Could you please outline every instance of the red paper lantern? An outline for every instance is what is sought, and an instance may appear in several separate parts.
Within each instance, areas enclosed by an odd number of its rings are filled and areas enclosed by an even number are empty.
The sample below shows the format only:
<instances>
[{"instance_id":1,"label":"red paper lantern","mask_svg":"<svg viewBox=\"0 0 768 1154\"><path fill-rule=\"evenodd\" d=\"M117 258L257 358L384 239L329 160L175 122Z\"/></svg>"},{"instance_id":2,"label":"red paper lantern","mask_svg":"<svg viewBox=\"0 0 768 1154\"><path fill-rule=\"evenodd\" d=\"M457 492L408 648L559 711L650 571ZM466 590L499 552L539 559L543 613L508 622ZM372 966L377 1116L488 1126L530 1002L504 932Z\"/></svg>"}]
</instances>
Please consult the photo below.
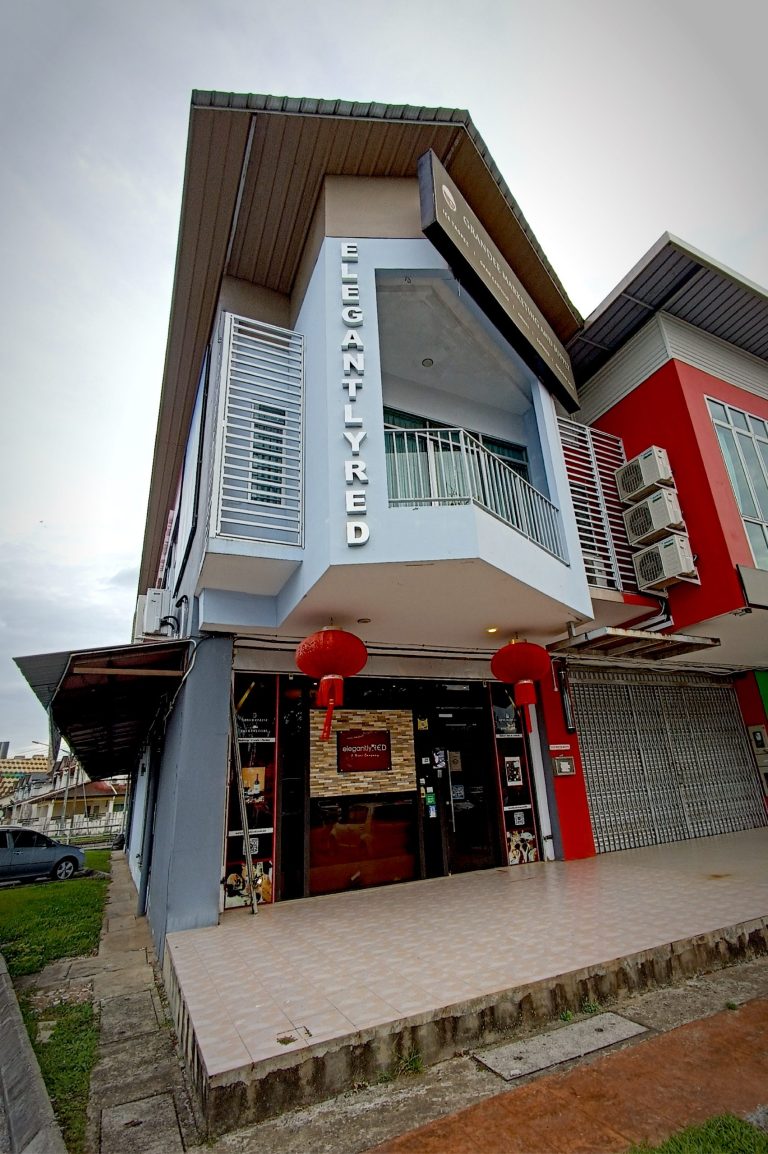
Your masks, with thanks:
<instances>
[{"instance_id":1,"label":"red paper lantern","mask_svg":"<svg viewBox=\"0 0 768 1154\"><path fill-rule=\"evenodd\" d=\"M304 639L297 648L295 656L297 667L308 676L320 679L316 704L327 707L326 716L320 740L329 740L334 706L343 704L343 677L356 675L366 665L368 654L365 644L354 634L330 626Z\"/></svg>"},{"instance_id":2,"label":"red paper lantern","mask_svg":"<svg viewBox=\"0 0 768 1154\"><path fill-rule=\"evenodd\" d=\"M491 661L491 670L495 678L507 684L514 684L514 701L523 713L527 731L531 733L531 727L528 706L536 703L536 695L534 681L543 679L549 672L551 663L549 655L543 647L527 642L516 642L504 646L495 653Z\"/></svg>"}]
</instances>

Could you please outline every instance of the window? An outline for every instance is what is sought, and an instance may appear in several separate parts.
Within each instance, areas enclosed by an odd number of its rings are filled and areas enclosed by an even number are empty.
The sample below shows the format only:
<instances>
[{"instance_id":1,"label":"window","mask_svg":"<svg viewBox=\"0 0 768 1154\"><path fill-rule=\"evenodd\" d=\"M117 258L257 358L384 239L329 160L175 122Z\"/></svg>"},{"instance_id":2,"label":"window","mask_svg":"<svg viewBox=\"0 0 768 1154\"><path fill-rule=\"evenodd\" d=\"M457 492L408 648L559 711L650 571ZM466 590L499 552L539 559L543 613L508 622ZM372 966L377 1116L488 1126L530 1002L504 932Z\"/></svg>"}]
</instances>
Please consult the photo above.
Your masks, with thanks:
<instances>
[{"instance_id":1,"label":"window","mask_svg":"<svg viewBox=\"0 0 768 1154\"><path fill-rule=\"evenodd\" d=\"M21 849L39 848L48 846L52 844L48 839L34 831L28 830L14 831L14 848Z\"/></svg>"},{"instance_id":2,"label":"window","mask_svg":"<svg viewBox=\"0 0 768 1154\"><path fill-rule=\"evenodd\" d=\"M285 409L255 401L252 405L250 456L249 495L251 500L278 505L283 504L283 464L286 417Z\"/></svg>"},{"instance_id":3,"label":"window","mask_svg":"<svg viewBox=\"0 0 768 1154\"><path fill-rule=\"evenodd\" d=\"M710 399L708 404L718 439L757 567L768 570L768 425L765 420Z\"/></svg>"},{"instance_id":4,"label":"window","mask_svg":"<svg viewBox=\"0 0 768 1154\"><path fill-rule=\"evenodd\" d=\"M465 430L473 437L481 443L488 451L501 459L524 479L528 482L528 461L526 447L497 439L484 434ZM385 429L442 429L446 427L442 423L386 407L383 412Z\"/></svg>"}]
</instances>

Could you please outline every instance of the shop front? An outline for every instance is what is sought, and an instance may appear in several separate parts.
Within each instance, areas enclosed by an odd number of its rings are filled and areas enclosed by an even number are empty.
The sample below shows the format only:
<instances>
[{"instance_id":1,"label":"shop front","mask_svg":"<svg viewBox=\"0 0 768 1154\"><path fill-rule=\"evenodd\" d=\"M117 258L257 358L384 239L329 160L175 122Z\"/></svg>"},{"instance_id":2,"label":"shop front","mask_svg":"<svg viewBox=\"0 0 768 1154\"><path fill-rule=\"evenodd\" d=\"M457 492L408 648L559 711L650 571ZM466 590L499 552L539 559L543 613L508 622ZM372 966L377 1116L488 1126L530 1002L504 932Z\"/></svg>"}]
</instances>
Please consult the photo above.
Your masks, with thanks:
<instances>
[{"instance_id":1,"label":"shop front","mask_svg":"<svg viewBox=\"0 0 768 1154\"><path fill-rule=\"evenodd\" d=\"M343 706L335 708L328 738L324 734L326 710L318 707L316 683L303 676L236 673L233 682L233 721L222 886L223 909L536 861L544 857L542 824L532 770L530 738L505 686L492 682L427 681L412 679L351 678L345 684Z\"/></svg>"}]
</instances>

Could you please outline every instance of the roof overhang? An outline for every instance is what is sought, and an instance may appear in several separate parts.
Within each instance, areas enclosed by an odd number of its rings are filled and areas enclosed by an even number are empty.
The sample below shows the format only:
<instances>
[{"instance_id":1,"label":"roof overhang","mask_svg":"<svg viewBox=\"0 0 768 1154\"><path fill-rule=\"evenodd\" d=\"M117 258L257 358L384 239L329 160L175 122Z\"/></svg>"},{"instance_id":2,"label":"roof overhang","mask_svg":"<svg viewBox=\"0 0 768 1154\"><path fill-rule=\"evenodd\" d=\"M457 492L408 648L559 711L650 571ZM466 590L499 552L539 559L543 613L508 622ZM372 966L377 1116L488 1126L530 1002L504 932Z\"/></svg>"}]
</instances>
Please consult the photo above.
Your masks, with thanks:
<instances>
[{"instance_id":1,"label":"roof overhang","mask_svg":"<svg viewBox=\"0 0 768 1154\"><path fill-rule=\"evenodd\" d=\"M566 343L577 384L583 385L657 313L663 311L762 359L768 359L768 294L764 289L711 259L672 235L665 233L612 292L585 321L582 329Z\"/></svg>"},{"instance_id":2,"label":"roof overhang","mask_svg":"<svg viewBox=\"0 0 768 1154\"><path fill-rule=\"evenodd\" d=\"M18 657L15 662L90 778L96 780L128 773L134 768L159 711L179 688L185 671L190 644L187 640Z\"/></svg>"},{"instance_id":3,"label":"roof overhang","mask_svg":"<svg viewBox=\"0 0 768 1154\"><path fill-rule=\"evenodd\" d=\"M525 287L562 343L574 336L582 322L505 183L468 113L462 110L195 91L192 100L174 286L139 587L140 592L153 585L180 470L200 372L224 274L291 295L327 175L417 179L418 158L432 149Z\"/></svg>"},{"instance_id":4,"label":"roof overhang","mask_svg":"<svg viewBox=\"0 0 768 1154\"><path fill-rule=\"evenodd\" d=\"M549 652L555 656L596 656L621 659L628 658L648 660L660 660L715 648L721 643L717 638L702 637L683 634L666 634L613 627L602 627L569 637L548 646Z\"/></svg>"}]
</instances>

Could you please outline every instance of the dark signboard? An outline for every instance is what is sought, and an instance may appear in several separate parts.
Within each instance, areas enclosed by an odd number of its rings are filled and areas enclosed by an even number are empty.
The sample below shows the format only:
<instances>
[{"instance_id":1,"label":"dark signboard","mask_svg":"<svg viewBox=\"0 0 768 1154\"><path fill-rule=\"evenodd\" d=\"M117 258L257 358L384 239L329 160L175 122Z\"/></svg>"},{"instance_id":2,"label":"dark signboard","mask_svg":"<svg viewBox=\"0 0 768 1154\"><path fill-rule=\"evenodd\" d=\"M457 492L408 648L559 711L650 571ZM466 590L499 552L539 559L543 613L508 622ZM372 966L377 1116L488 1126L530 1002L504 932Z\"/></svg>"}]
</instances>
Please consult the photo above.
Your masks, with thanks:
<instances>
[{"instance_id":1,"label":"dark signboard","mask_svg":"<svg viewBox=\"0 0 768 1154\"><path fill-rule=\"evenodd\" d=\"M579 407L576 387L568 354L541 312L435 155L430 151L421 156L418 166L422 230L443 256L489 318L503 334L527 364L570 412Z\"/></svg>"},{"instance_id":2,"label":"dark signboard","mask_svg":"<svg viewBox=\"0 0 768 1154\"><path fill-rule=\"evenodd\" d=\"M391 753L390 734L388 730L346 730L337 732L337 769L339 773L391 770Z\"/></svg>"}]
</instances>

